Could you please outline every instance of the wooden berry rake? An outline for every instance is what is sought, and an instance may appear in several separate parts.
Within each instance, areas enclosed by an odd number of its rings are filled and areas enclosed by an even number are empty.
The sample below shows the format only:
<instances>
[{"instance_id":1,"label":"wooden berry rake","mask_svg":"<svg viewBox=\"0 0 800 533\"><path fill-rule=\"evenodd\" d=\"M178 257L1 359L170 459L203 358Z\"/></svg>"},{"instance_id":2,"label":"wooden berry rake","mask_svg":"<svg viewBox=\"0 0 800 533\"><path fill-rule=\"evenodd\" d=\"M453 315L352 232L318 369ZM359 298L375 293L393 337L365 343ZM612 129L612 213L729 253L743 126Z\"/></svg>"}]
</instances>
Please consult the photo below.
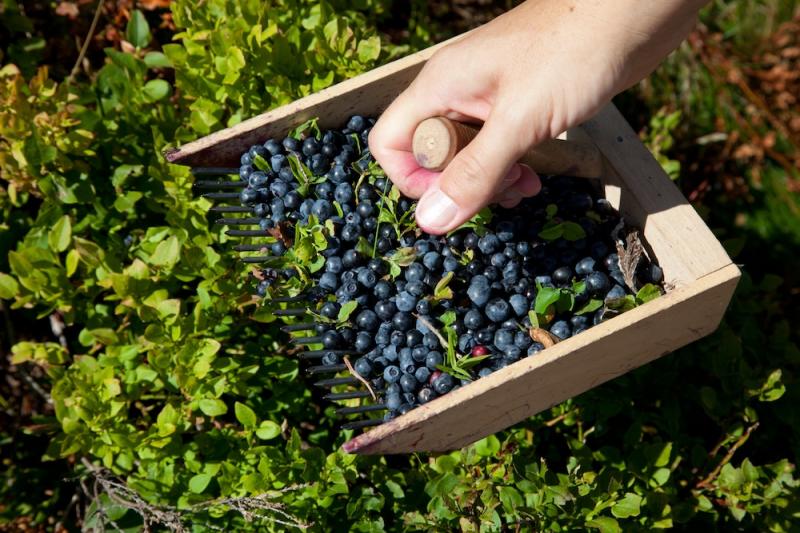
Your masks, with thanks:
<instances>
[{"instance_id":1,"label":"wooden berry rake","mask_svg":"<svg viewBox=\"0 0 800 533\"><path fill-rule=\"evenodd\" d=\"M717 327L741 275L713 234L684 198L615 107L611 103L590 120L560 137L569 143L545 142L527 162L538 171L598 177L605 196L631 225L641 228L647 250L663 269L668 291L662 296L546 349L536 357L523 359L359 435L342 445L346 452L366 454L385 454L453 450L482 438L651 361L712 332ZM406 87L442 43L188 144L165 153L169 162L191 166L196 176L220 176L236 171L239 156L253 144L281 135L311 118L318 117L321 128L337 127L353 114L376 116ZM432 124L433 131L444 131L445 146L436 144L426 165L438 169L456 152L469 133L447 134L448 124ZM200 182L199 187L229 188L208 193L213 198L223 200L238 197L239 182ZM219 205L212 209L224 216L247 213L247 208ZM367 391L328 394L330 400L368 397ZM314 342L311 323L288 326L287 330L312 332L299 342ZM264 236L264 230L231 229L227 233L238 236ZM223 218L220 222L233 226L250 224L246 218ZM563 148L575 155L575 163L564 168ZM381 408L371 405L344 409L343 414ZM247 244L236 246L237 251L259 251L262 246ZM343 379L350 383L356 378L333 378L323 381L322 386L332 386ZM270 256L244 258L248 262L270 261ZM365 427L374 423L367 420L354 423L351 427ZM302 356L313 360L318 354L307 352Z\"/></svg>"}]
</instances>

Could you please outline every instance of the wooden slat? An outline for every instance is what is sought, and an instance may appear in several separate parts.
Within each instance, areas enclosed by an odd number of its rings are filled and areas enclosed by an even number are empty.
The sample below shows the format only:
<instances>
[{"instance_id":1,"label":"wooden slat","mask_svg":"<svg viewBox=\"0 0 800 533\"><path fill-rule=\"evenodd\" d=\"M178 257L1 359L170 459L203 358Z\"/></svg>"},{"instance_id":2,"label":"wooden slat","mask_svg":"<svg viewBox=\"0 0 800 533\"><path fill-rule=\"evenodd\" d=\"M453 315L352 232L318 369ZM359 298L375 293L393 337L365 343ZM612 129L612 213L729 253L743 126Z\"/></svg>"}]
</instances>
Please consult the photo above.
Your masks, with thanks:
<instances>
[{"instance_id":1,"label":"wooden slat","mask_svg":"<svg viewBox=\"0 0 800 533\"><path fill-rule=\"evenodd\" d=\"M731 260L719 242L697 213L669 178L616 108L610 103L595 117L581 127L593 140L605 157L616 175L606 178L612 183L618 180L622 190L619 207L627 221L643 229L645 239L657 257L665 273L665 281L677 287L692 282L707 273L712 272L730 264Z\"/></svg>"},{"instance_id":2,"label":"wooden slat","mask_svg":"<svg viewBox=\"0 0 800 533\"><path fill-rule=\"evenodd\" d=\"M167 150L164 155L169 162L182 165L212 167L238 166L240 155L254 144L263 142L270 137L283 137L290 130L309 119L318 117L320 128L340 127L353 113L376 117L410 84L430 56L438 49L467 35L463 34L449 40L375 69L293 102L187 144L177 149Z\"/></svg>"},{"instance_id":3,"label":"wooden slat","mask_svg":"<svg viewBox=\"0 0 800 533\"><path fill-rule=\"evenodd\" d=\"M413 410L406 414L349 441L343 447L346 452L363 454L389 454L422 451L445 451L462 447L625 373L711 332L716 329L741 274L736 266L729 265L694 282L547 349L538 356L525 359Z\"/></svg>"}]
</instances>

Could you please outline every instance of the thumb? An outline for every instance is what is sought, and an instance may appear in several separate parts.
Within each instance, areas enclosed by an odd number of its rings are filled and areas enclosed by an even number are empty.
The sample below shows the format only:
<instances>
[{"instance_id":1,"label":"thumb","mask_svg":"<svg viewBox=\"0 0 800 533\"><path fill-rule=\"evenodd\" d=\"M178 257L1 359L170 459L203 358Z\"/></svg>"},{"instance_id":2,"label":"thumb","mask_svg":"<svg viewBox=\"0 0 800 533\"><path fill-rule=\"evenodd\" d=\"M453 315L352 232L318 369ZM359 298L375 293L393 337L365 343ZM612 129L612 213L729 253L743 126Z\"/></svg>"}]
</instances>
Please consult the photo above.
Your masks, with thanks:
<instances>
[{"instance_id":1,"label":"thumb","mask_svg":"<svg viewBox=\"0 0 800 533\"><path fill-rule=\"evenodd\" d=\"M515 140L509 137L508 128L490 116L474 139L462 150L457 154L435 182L431 184L419 200L416 210L417 225L430 234L444 234L456 228L468 220L489 203L503 190L513 185L521 174L519 166L514 164L524 151Z\"/></svg>"}]
</instances>

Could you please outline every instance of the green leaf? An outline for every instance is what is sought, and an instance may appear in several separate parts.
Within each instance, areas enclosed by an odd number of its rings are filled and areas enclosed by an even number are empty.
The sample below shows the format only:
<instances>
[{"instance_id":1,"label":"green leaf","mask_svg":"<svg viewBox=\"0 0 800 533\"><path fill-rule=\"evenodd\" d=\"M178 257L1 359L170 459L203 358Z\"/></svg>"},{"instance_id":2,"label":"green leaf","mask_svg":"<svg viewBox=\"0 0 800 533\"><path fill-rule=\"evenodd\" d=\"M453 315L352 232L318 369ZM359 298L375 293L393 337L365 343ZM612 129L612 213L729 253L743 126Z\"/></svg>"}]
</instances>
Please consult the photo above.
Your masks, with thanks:
<instances>
[{"instance_id":1,"label":"green leaf","mask_svg":"<svg viewBox=\"0 0 800 533\"><path fill-rule=\"evenodd\" d=\"M562 237L563 233L563 228L561 224L555 223L549 223L544 226L544 228L539 232L538 236L543 240L552 241Z\"/></svg>"},{"instance_id":2,"label":"green leaf","mask_svg":"<svg viewBox=\"0 0 800 533\"><path fill-rule=\"evenodd\" d=\"M171 86L167 81L160 79L154 79L147 82L142 89L142 93L146 101L152 103L170 96L171 94Z\"/></svg>"},{"instance_id":3,"label":"green leaf","mask_svg":"<svg viewBox=\"0 0 800 533\"><path fill-rule=\"evenodd\" d=\"M62 252L67 249L71 241L72 230L71 223L69 216L64 215L55 224L48 234L48 243L51 249L57 252Z\"/></svg>"},{"instance_id":4,"label":"green leaf","mask_svg":"<svg viewBox=\"0 0 800 533\"><path fill-rule=\"evenodd\" d=\"M202 494L209 484L212 478L212 474L202 473L193 476L189 481L188 486L190 491L196 494Z\"/></svg>"},{"instance_id":5,"label":"green leaf","mask_svg":"<svg viewBox=\"0 0 800 533\"><path fill-rule=\"evenodd\" d=\"M150 263L157 266L171 267L178 261L180 253L180 243L177 237L172 236L167 239L159 243L154 252L150 258Z\"/></svg>"},{"instance_id":6,"label":"green leaf","mask_svg":"<svg viewBox=\"0 0 800 533\"><path fill-rule=\"evenodd\" d=\"M478 441L474 444L475 450L477 454L483 457L495 457L500 450L500 443L497 437L493 435L490 435Z\"/></svg>"},{"instance_id":7,"label":"green leaf","mask_svg":"<svg viewBox=\"0 0 800 533\"><path fill-rule=\"evenodd\" d=\"M549 307L559 301L561 297L561 292L559 289L551 287L541 287L537 293L534 305L534 309L537 314L542 315L546 314Z\"/></svg>"},{"instance_id":8,"label":"green leaf","mask_svg":"<svg viewBox=\"0 0 800 533\"><path fill-rule=\"evenodd\" d=\"M639 515L642 498L639 494L627 492L624 498L614 503L611 509L613 515L618 518L626 518Z\"/></svg>"},{"instance_id":9,"label":"green leaf","mask_svg":"<svg viewBox=\"0 0 800 533\"><path fill-rule=\"evenodd\" d=\"M144 62L148 68L171 68L172 64L164 53L155 51L152 51L147 53L144 57Z\"/></svg>"},{"instance_id":10,"label":"green leaf","mask_svg":"<svg viewBox=\"0 0 800 533\"><path fill-rule=\"evenodd\" d=\"M255 167L262 171L267 172L271 172L271 167L268 161L267 161L260 155L257 153L253 159L253 163Z\"/></svg>"},{"instance_id":11,"label":"green leaf","mask_svg":"<svg viewBox=\"0 0 800 533\"><path fill-rule=\"evenodd\" d=\"M636 300L640 303L645 303L650 301L662 295L661 288L656 285L649 283L642 287L638 290L636 296Z\"/></svg>"},{"instance_id":12,"label":"green leaf","mask_svg":"<svg viewBox=\"0 0 800 533\"><path fill-rule=\"evenodd\" d=\"M581 225L574 222L566 221L561 223L563 238L569 241L576 241L582 239L586 237L585 231Z\"/></svg>"},{"instance_id":13,"label":"green leaf","mask_svg":"<svg viewBox=\"0 0 800 533\"><path fill-rule=\"evenodd\" d=\"M614 518L608 517L598 517L586 522L586 526L597 529L599 529L601 533L620 533L621 531L618 522Z\"/></svg>"},{"instance_id":14,"label":"green leaf","mask_svg":"<svg viewBox=\"0 0 800 533\"><path fill-rule=\"evenodd\" d=\"M506 486L501 486L499 489L499 498L505 510L510 514L516 513L516 510L524 505L524 501L518 490L512 487Z\"/></svg>"},{"instance_id":15,"label":"green leaf","mask_svg":"<svg viewBox=\"0 0 800 533\"><path fill-rule=\"evenodd\" d=\"M266 420L261 423L256 431L257 437L263 440L270 440L280 435L281 434L281 430L280 426L276 423L272 421Z\"/></svg>"},{"instance_id":16,"label":"green leaf","mask_svg":"<svg viewBox=\"0 0 800 533\"><path fill-rule=\"evenodd\" d=\"M373 36L369 38L362 40L358 43L357 50L358 57L360 62L365 63L378 59L381 48L381 42L379 36Z\"/></svg>"},{"instance_id":17,"label":"green leaf","mask_svg":"<svg viewBox=\"0 0 800 533\"><path fill-rule=\"evenodd\" d=\"M19 286L15 278L5 273L0 273L0 299L11 299L15 297L19 290Z\"/></svg>"},{"instance_id":18,"label":"green leaf","mask_svg":"<svg viewBox=\"0 0 800 533\"><path fill-rule=\"evenodd\" d=\"M598 310L603 307L604 303L602 300L596 299L591 299L583 305L580 309L575 312L575 314L580 315L591 313Z\"/></svg>"},{"instance_id":19,"label":"green leaf","mask_svg":"<svg viewBox=\"0 0 800 533\"><path fill-rule=\"evenodd\" d=\"M436 285L434 289L434 298L437 300L449 299L453 297L453 293L452 289L447 286L453 278L454 272L451 271L445 274L442 278Z\"/></svg>"},{"instance_id":20,"label":"green leaf","mask_svg":"<svg viewBox=\"0 0 800 533\"><path fill-rule=\"evenodd\" d=\"M628 311L636 307L637 306L635 298L633 295L627 295L621 298L610 299L605 301L606 308L620 312L620 313Z\"/></svg>"},{"instance_id":21,"label":"green leaf","mask_svg":"<svg viewBox=\"0 0 800 533\"><path fill-rule=\"evenodd\" d=\"M223 415L227 412L227 408L226 404L222 401L218 399L211 399L207 398L199 400L198 404L201 411L205 414L209 416L218 416Z\"/></svg>"},{"instance_id":22,"label":"green leaf","mask_svg":"<svg viewBox=\"0 0 800 533\"><path fill-rule=\"evenodd\" d=\"M355 309L358 307L358 303L354 300L346 302L342 305L340 309L336 320L340 323L346 322Z\"/></svg>"},{"instance_id":23,"label":"green leaf","mask_svg":"<svg viewBox=\"0 0 800 533\"><path fill-rule=\"evenodd\" d=\"M234 406L235 410L235 415L237 419L241 424L247 428L251 428L255 426L257 422L257 418L254 412L251 408L246 405L239 402L235 402Z\"/></svg>"},{"instance_id":24,"label":"green leaf","mask_svg":"<svg viewBox=\"0 0 800 533\"><path fill-rule=\"evenodd\" d=\"M149 25L142 11L138 10L134 10L129 21L128 22L126 30L126 40L136 47L139 48L144 48L149 44L151 37Z\"/></svg>"}]
</instances>

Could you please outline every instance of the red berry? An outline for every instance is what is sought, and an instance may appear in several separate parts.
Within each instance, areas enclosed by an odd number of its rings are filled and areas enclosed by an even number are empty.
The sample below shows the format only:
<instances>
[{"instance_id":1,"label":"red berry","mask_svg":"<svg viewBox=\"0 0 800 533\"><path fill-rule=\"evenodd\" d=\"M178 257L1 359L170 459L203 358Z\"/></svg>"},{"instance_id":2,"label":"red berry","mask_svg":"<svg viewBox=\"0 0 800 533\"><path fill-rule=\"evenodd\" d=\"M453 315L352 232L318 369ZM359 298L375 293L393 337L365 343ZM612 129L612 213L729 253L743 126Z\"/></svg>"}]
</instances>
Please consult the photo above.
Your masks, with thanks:
<instances>
[{"instance_id":1,"label":"red berry","mask_svg":"<svg viewBox=\"0 0 800 533\"><path fill-rule=\"evenodd\" d=\"M432 372L428 381L429 384L431 384L443 373L439 370L436 370Z\"/></svg>"},{"instance_id":2,"label":"red berry","mask_svg":"<svg viewBox=\"0 0 800 533\"><path fill-rule=\"evenodd\" d=\"M490 351L489 350L486 346L481 345L477 345L472 348L471 353L472 356L480 356L489 355Z\"/></svg>"}]
</instances>

